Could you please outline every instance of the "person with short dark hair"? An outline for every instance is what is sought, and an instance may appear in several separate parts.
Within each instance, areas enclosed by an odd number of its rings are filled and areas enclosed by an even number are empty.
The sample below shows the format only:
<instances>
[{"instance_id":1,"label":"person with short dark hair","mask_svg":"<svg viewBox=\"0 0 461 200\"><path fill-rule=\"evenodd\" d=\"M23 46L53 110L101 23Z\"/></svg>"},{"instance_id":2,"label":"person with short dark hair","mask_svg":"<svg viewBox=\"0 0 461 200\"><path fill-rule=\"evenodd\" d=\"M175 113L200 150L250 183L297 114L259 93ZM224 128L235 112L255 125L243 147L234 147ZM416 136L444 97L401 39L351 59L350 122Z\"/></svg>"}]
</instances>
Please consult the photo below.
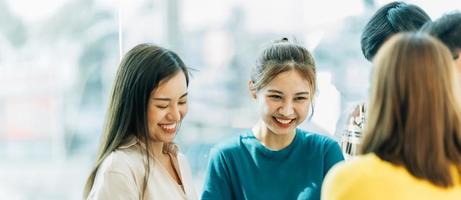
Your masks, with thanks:
<instances>
[{"instance_id":1,"label":"person with short dark hair","mask_svg":"<svg viewBox=\"0 0 461 200\"><path fill-rule=\"evenodd\" d=\"M419 7L415 5L402 2L391 2L378 9L366 25L361 36L361 47L363 55L367 60L372 61L375 55L384 42L393 35L400 32L411 32L417 31L426 23L431 21L430 17ZM362 103L355 107L350 115L341 138L341 147L347 159L348 158L357 155L360 146L363 130L366 120L366 104Z\"/></svg>"},{"instance_id":2,"label":"person with short dark hair","mask_svg":"<svg viewBox=\"0 0 461 200\"><path fill-rule=\"evenodd\" d=\"M457 11L444 15L440 18L432 22L426 23L421 29L421 31L426 32L439 39L449 48L452 54L456 64L459 70L461 71L461 16L461 12Z\"/></svg>"},{"instance_id":3,"label":"person with short dark hair","mask_svg":"<svg viewBox=\"0 0 461 200\"><path fill-rule=\"evenodd\" d=\"M402 2L392 2L385 5L378 10L374 14L366 25L361 36L361 47L363 55L367 60L371 61L384 42L394 34L401 32L417 31L427 22L431 20L427 13L419 7L415 5Z\"/></svg>"}]
</instances>

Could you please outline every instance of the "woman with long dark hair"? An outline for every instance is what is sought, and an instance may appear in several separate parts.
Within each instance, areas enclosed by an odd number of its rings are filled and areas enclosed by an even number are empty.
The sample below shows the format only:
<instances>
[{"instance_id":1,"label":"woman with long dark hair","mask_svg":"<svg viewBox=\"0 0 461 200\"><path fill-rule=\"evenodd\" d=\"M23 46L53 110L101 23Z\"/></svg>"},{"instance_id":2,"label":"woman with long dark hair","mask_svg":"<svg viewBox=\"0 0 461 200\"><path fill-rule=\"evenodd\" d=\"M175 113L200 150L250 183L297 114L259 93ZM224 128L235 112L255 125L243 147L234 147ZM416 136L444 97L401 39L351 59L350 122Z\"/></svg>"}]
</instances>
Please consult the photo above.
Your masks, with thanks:
<instances>
[{"instance_id":1,"label":"woman with long dark hair","mask_svg":"<svg viewBox=\"0 0 461 200\"><path fill-rule=\"evenodd\" d=\"M177 146L173 142L181 122L187 112L187 92L189 80L188 69L177 54L165 48L149 44L140 44L129 51L122 60L116 75L109 104L104 133L95 165L85 185L84 194L84 199L192 199L196 198L189 165L184 155L178 152Z\"/></svg>"}]
</instances>

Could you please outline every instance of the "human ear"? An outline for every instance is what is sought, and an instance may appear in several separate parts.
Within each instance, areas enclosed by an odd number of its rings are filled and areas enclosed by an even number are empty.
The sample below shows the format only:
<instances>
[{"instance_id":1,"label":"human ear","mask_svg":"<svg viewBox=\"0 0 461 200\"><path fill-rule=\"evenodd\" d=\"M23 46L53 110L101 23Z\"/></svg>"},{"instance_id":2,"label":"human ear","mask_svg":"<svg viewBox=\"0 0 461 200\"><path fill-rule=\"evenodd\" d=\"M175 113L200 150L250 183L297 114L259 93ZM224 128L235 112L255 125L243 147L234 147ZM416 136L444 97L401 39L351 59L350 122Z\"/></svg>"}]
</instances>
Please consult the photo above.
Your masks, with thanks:
<instances>
[{"instance_id":1,"label":"human ear","mask_svg":"<svg viewBox=\"0 0 461 200\"><path fill-rule=\"evenodd\" d=\"M248 86L250 94L250 96L254 99L258 98L257 97L256 94L256 89L254 88L254 84L252 80L249 80L248 82Z\"/></svg>"},{"instance_id":2,"label":"human ear","mask_svg":"<svg viewBox=\"0 0 461 200\"><path fill-rule=\"evenodd\" d=\"M457 56L457 60L456 58L455 63L460 73L461 73L461 51L459 51Z\"/></svg>"}]
</instances>

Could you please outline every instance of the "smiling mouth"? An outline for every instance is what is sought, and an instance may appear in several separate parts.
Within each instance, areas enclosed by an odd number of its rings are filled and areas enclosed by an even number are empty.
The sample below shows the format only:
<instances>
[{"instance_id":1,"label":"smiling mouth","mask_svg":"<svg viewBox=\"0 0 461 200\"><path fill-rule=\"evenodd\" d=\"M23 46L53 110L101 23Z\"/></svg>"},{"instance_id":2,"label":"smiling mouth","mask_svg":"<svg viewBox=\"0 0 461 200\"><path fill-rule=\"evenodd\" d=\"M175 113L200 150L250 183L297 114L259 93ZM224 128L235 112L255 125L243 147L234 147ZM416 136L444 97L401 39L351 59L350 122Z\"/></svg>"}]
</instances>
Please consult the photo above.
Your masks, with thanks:
<instances>
[{"instance_id":1,"label":"smiling mouth","mask_svg":"<svg viewBox=\"0 0 461 200\"><path fill-rule=\"evenodd\" d=\"M297 118L291 119L283 119L275 117L272 117L274 121L276 124L277 125L280 127L285 128L290 127L295 120Z\"/></svg>"},{"instance_id":2,"label":"smiling mouth","mask_svg":"<svg viewBox=\"0 0 461 200\"><path fill-rule=\"evenodd\" d=\"M174 124L159 124L159 127L164 131L168 133L172 133L176 132L177 123L172 123Z\"/></svg>"}]
</instances>

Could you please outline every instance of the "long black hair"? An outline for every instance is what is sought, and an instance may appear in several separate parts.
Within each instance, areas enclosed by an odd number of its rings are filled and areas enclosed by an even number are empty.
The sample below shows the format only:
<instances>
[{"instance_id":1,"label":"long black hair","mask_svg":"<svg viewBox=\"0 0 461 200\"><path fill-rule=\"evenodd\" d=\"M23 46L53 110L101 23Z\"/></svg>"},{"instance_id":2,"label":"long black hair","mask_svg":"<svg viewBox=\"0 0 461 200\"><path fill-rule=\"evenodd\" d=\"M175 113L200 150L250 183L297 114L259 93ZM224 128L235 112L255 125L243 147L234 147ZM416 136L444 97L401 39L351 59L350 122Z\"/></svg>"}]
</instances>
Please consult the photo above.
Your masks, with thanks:
<instances>
[{"instance_id":1,"label":"long black hair","mask_svg":"<svg viewBox=\"0 0 461 200\"><path fill-rule=\"evenodd\" d=\"M187 68L179 56L172 51L152 44L139 44L129 51L123 58L120 64L114 81L105 123L104 134L99 149L95 165L87 180L84 191L84 198L87 198L94 183L94 179L101 164L108 155L115 150L129 138L135 136L146 145L145 151L146 159L146 175L144 178L143 195L147 185L149 169L149 138L147 116L147 109L150 93L158 86L161 81L167 80L172 77L177 73L182 72L185 74L187 86L189 82L189 73ZM172 143L164 145L164 151L176 151L176 146Z\"/></svg>"}]
</instances>

